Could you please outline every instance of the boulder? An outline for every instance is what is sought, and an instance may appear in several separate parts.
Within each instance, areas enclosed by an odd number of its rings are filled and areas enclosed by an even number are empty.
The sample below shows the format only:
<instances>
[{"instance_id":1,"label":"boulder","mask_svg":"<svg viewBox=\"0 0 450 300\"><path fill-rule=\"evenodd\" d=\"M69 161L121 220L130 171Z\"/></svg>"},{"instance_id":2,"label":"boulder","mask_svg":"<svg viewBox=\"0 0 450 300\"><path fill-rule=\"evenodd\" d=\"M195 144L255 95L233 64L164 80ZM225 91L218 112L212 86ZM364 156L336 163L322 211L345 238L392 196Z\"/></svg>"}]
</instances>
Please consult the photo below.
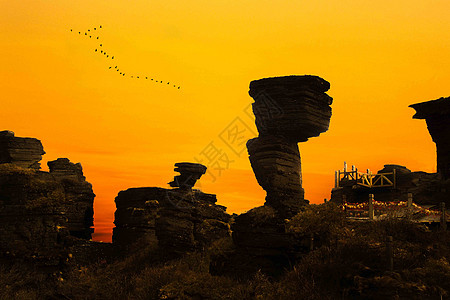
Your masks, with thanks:
<instances>
[{"instance_id":1,"label":"boulder","mask_svg":"<svg viewBox=\"0 0 450 300\"><path fill-rule=\"evenodd\" d=\"M417 111L413 118L418 119L425 119L430 134L433 140L436 144L437 156L437 171L442 175L443 179L450 179L450 134L449 136L450 128L450 97L445 98L438 98L440 99L409 105Z\"/></svg>"},{"instance_id":2,"label":"boulder","mask_svg":"<svg viewBox=\"0 0 450 300\"><path fill-rule=\"evenodd\" d=\"M325 93L329 89L330 85L327 81L317 76L304 75L306 76L290 76L266 78L250 82L250 87L249 94L256 101L252 104L256 120L256 125L260 136L269 135L283 136L294 142L303 142L328 130L331 114L331 110L332 98Z\"/></svg>"},{"instance_id":3,"label":"boulder","mask_svg":"<svg viewBox=\"0 0 450 300\"><path fill-rule=\"evenodd\" d=\"M0 164L5 163L12 163L18 166L25 168L31 168L39 170L42 157L45 153L42 144L40 140L33 138L29 138L15 137L14 132L10 131L0 131Z\"/></svg>"},{"instance_id":4,"label":"boulder","mask_svg":"<svg viewBox=\"0 0 450 300\"><path fill-rule=\"evenodd\" d=\"M174 171L178 172L181 174L174 177L173 181L168 184L172 187L192 188L195 184L206 171L208 169L204 165L196 163L191 163L184 162L180 163L176 163Z\"/></svg>"}]
</instances>

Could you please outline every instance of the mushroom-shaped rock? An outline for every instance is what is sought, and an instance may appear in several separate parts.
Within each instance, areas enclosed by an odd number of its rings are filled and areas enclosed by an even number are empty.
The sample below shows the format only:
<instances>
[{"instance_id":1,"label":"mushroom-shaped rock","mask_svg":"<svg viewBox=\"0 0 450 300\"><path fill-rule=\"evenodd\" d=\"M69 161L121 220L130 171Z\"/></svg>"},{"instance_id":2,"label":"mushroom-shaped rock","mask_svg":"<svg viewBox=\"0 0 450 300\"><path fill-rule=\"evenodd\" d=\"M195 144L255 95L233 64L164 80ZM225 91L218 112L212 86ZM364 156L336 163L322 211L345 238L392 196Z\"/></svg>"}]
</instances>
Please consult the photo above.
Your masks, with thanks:
<instances>
[{"instance_id":1,"label":"mushroom-shaped rock","mask_svg":"<svg viewBox=\"0 0 450 300\"><path fill-rule=\"evenodd\" d=\"M176 163L175 166L174 171L178 172L181 174L174 177L173 181L168 184L172 187L191 188L195 185L196 181L200 179L202 175L206 173L207 167L201 164L195 163L182 162L180 163Z\"/></svg>"},{"instance_id":2,"label":"mushroom-shaped rock","mask_svg":"<svg viewBox=\"0 0 450 300\"><path fill-rule=\"evenodd\" d=\"M413 118L418 119L425 119L430 134L433 140L436 144L437 154L437 170L442 176L444 180L450 178L450 101L450 97L446 98L438 98L440 99L409 105L417 111Z\"/></svg>"}]
</instances>

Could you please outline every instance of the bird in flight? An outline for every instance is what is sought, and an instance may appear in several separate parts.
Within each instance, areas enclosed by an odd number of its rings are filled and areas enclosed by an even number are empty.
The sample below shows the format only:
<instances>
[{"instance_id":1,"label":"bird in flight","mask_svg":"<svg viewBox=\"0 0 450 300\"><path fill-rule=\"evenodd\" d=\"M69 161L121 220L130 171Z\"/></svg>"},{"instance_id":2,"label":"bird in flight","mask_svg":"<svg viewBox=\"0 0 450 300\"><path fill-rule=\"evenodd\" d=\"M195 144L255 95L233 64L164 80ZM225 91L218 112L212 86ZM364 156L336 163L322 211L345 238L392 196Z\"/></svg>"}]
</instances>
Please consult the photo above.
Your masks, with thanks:
<instances>
[{"instance_id":1,"label":"bird in flight","mask_svg":"<svg viewBox=\"0 0 450 300\"><path fill-rule=\"evenodd\" d=\"M97 36L89 35L98 29L102 29L104 27L101 25L98 27L96 27L89 29L85 32L84 33L86 37L92 38L99 40L100 36ZM104 55L109 59L110 55L105 51L101 50L100 51L98 50L103 48L95 48L94 50L95 52L99 52ZM128 75L132 78L135 78L140 79L141 76L143 80L145 76L146 81L150 78L147 76ZM119 75L125 76L126 74L123 72L121 72L117 65L113 67L118 73L119 71ZM162 84L166 81L160 80L160 81L153 78L151 78L151 81L158 83ZM178 88L179 90L182 86L178 86L178 87L174 84L169 81L168 80L167 85L171 85L173 84L173 88ZM115 56L111 55L111 60L112 59L115 59ZM72 32L75 30L72 28L70 28L70 32ZM78 31L78 35L79 33L81 36L82 31ZM103 44L99 44L99 47L103 47ZM112 69L112 66L109 66L108 69ZM89 32L90 34L87 33Z\"/></svg>"}]
</instances>

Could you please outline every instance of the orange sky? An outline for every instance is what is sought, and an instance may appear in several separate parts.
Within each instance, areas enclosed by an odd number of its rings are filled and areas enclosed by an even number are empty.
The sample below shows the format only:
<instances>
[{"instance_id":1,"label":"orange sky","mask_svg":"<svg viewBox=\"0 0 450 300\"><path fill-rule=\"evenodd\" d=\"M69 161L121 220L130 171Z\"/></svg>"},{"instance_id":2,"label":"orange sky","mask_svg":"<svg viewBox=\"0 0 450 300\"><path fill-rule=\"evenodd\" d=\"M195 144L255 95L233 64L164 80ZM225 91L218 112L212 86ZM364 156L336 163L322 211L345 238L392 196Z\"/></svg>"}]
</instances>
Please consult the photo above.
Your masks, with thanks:
<instances>
[{"instance_id":1,"label":"orange sky","mask_svg":"<svg viewBox=\"0 0 450 300\"><path fill-rule=\"evenodd\" d=\"M30 136L42 140L46 153L43 164L62 156L82 163L86 177L94 185L96 240L110 241L114 209L114 198L120 190L141 186L167 186L174 176L173 163L183 161L194 161L211 142L233 161L213 182L211 175L201 179L200 187L203 191L217 194L220 204L227 206L229 212L241 212L263 203L265 193L256 182L245 151L239 156L220 139L236 122L245 127L249 139L256 131L254 120L244 111L253 100L247 95L250 80L271 76L312 74L320 76L332 83L329 95L334 98L332 118L329 131L300 145L306 198L317 204L330 196L334 173L345 161L362 169L378 170L386 163L402 164L413 170L435 171L435 150L424 121L412 120L413 111L407 105L449 95L450 69L450 1L411 0L407 1L319 1L161 1L139 0L128 1L0 0L0 130L12 130L19 136ZM100 26L99 41L69 31L84 31ZM181 90L146 80L142 76L158 78L181 86ZM100 41L105 51L115 56L114 62L95 51ZM107 68L116 65L127 74L126 78ZM128 75L141 75L139 80Z\"/></svg>"}]
</instances>

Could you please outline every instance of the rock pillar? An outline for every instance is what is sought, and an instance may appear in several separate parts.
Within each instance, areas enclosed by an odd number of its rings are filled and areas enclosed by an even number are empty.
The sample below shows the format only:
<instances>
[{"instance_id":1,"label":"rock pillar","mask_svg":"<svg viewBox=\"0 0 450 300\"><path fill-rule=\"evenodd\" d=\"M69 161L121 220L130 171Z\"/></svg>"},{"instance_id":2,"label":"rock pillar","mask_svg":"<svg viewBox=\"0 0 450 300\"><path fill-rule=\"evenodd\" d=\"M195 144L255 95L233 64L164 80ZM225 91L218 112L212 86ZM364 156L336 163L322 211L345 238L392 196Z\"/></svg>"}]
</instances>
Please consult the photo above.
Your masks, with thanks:
<instances>
[{"instance_id":1,"label":"rock pillar","mask_svg":"<svg viewBox=\"0 0 450 300\"><path fill-rule=\"evenodd\" d=\"M416 110L416 114L412 118L419 119L425 119L430 134L436 145L437 155L437 172L440 173L443 179L450 179L450 102L450 97L414 104L409 106Z\"/></svg>"}]
</instances>

